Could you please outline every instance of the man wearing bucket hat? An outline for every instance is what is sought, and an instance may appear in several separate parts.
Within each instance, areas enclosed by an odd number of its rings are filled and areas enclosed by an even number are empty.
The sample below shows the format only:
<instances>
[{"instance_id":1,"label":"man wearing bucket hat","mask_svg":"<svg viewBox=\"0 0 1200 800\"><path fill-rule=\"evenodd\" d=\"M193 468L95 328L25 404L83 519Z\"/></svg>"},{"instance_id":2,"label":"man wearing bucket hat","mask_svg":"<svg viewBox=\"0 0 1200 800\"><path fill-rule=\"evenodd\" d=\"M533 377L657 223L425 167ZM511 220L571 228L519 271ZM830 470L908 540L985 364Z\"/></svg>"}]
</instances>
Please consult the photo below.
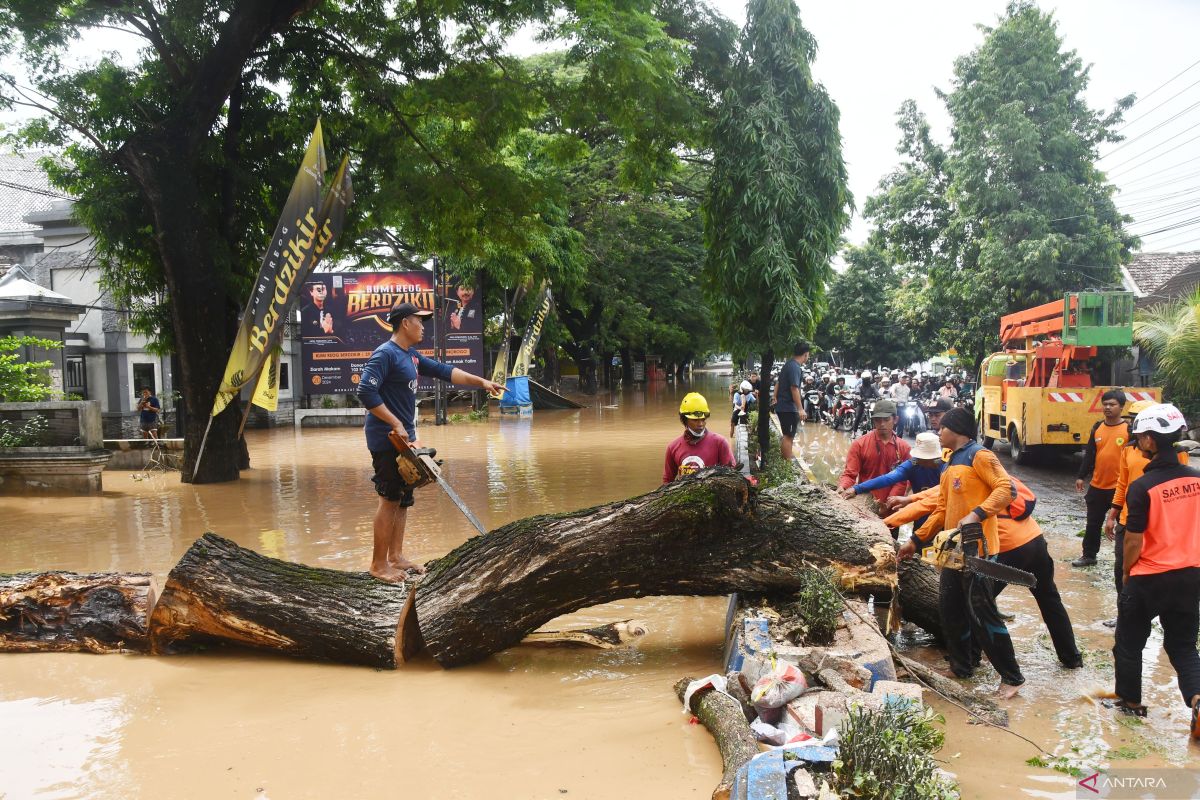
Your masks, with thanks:
<instances>
[{"instance_id":1,"label":"man wearing bucket hat","mask_svg":"<svg viewBox=\"0 0 1200 800\"><path fill-rule=\"evenodd\" d=\"M421 573L424 569L403 554L407 509L413 505L413 493L400 478L396 463L396 451L388 437L393 432L416 446L416 391L419 374L456 384L476 386L496 395L505 388L489 380L424 356L416 348L424 337L424 320L432 315L431 311L421 309L411 302L396 302L386 316L393 332L390 338L374 350L364 367L356 393L367 412L364 427L368 450L371 454L374 473L372 479L379 499L373 523L373 551L369 573L381 581L394 583L404 580L406 571Z\"/></svg>"},{"instance_id":2,"label":"man wearing bucket hat","mask_svg":"<svg viewBox=\"0 0 1200 800\"><path fill-rule=\"evenodd\" d=\"M839 480L839 490L849 489L854 485L886 474L910 457L910 445L894 434L896 406L891 399L881 399L876 401L872 414L872 430L852 443L848 451L844 470ZM874 489L871 493L882 504L890 494L904 494L907 489L907 481L902 481L891 486Z\"/></svg>"},{"instance_id":3,"label":"man wearing bucket hat","mask_svg":"<svg viewBox=\"0 0 1200 800\"><path fill-rule=\"evenodd\" d=\"M684 427L683 433L668 445L664 465L663 480L664 484L707 467L718 466L735 466L735 461L731 446L723 436L707 429L707 422L710 412L706 398L701 394L693 392L684 396L679 409L680 420Z\"/></svg>"},{"instance_id":4,"label":"man wearing bucket hat","mask_svg":"<svg viewBox=\"0 0 1200 800\"><path fill-rule=\"evenodd\" d=\"M1151 621L1157 617L1163 630L1163 645L1176 672L1183 701L1192 709L1191 735L1200 740L1200 655L1197 651L1197 637L1200 632L1200 471L1179 464L1174 447L1187 427L1183 414L1172 404L1157 404L1138 413L1131 430L1139 448L1149 459L1142 476L1131 483L1126 495L1127 516L1123 558L1123 587L1119 598L1114 653L1116 708L1143 717L1146 711L1141 694L1142 654L1151 631Z\"/></svg>"},{"instance_id":5,"label":"man wearing bucket hat","mask_svg":"<svg viewBox=\"0 0 1200 800\"><path fill-rule=\"evenodd\" d=\"M910 451L910 457L888 473L853 485L839 491L842 496L849 499L856 495L876 490L889 488L897 484L908 482L914 495L938 485L943 465L943 452L936 434L929 432L924 432L917 435L915 444ZM915 524L918 529L924 521L924 515ZM888 498L889 508L894 498Z\"/></svg>"}]
</instances>

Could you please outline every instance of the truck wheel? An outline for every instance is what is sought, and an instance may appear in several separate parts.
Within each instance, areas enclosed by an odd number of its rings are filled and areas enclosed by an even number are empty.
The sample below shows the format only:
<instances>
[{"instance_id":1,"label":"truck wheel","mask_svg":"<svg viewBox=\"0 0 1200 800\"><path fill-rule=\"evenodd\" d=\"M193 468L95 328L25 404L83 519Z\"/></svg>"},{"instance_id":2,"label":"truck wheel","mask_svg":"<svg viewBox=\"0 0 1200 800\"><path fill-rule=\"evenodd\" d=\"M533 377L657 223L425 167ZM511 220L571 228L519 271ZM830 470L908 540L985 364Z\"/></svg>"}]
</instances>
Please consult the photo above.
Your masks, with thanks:
<instances>
[{"instance_id":1,"label":"truck wheel","mask_svg":"<svg viewBox=\"0 0 1200 800\"><path fill-rule=\"evenodd\" d=\"M1028 465L1032 460L1032 449L1022 442L1015 428L1009 431L1010 456L1017 465Z\"/></svg>"}]
</instances>

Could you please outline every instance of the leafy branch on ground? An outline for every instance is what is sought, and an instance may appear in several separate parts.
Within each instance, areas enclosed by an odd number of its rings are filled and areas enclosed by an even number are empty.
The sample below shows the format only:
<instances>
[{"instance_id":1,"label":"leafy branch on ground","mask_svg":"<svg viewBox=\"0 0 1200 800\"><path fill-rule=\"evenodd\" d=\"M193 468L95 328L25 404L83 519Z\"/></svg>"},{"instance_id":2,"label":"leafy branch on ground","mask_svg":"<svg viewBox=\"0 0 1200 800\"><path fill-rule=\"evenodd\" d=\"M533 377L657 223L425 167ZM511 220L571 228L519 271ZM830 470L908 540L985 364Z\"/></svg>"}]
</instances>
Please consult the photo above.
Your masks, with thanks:
<instances>
[{"instance_id":1,"label":"leafy branch on ground","mask_svg":"<svg viewBox=\"0 0 1200 800\"><path fill-rule=\"evenodd\" d=\"M836 787L842 797L862 798L866 800L947 800L958 797L957 786L939 770L932 756L944 745L944 734L934 723L945 724L943 718L924 706L904 705L888 705L879 710L853 708L840 729L839 755L833 766Z\"/></svg>"},{"instance_id":2,"label":"leafy branch on ground","mask_svg":"<svg viewBox=\"0 0 1200 800\"><path fill-rule=\"evenodd\" d=\"M788 639L798 645L822 645L831 644L842 615L843 606L841 597L836 587L836 576L832 569L809 568L800 574L800 588L783 603L778 606L781 617L781 625Z\"/></svg>"}]
</instances>

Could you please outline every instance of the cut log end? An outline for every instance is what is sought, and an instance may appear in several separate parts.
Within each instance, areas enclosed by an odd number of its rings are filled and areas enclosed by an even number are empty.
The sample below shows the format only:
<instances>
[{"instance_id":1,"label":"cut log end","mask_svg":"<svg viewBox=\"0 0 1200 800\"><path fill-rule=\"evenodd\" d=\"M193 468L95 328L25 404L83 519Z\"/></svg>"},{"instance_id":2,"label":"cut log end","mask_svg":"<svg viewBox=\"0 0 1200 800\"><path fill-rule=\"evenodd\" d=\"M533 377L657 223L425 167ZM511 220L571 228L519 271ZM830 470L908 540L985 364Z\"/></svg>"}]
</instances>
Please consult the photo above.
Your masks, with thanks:
<instances>
[{"instance_id":1,"label":"cut log end","mask_svg":"<svg viewBox=\"0 0 1200 800\"><path fill-rule=\"evenodd\" d=\"M47 572L0 575L0 652L83 652L99 654L132 651L145 652L149 647L148 631L150 612L156 602L157 592L150 573L96 573Z\"/></svg>"},{"instance_id":2,"label":"cut log end","mask_svg":"<svg viewBox=\"0 0 1200 800\"><path fill-rule=\"evenodd\" d=\"M589 628L563 631L539 631L528 635L520 643L526 646L553 647L559 646L572 647L586 647L607 650L632 645L646 635L648 628L645 622L630 619Z\"/></svg>"}]
</instances>

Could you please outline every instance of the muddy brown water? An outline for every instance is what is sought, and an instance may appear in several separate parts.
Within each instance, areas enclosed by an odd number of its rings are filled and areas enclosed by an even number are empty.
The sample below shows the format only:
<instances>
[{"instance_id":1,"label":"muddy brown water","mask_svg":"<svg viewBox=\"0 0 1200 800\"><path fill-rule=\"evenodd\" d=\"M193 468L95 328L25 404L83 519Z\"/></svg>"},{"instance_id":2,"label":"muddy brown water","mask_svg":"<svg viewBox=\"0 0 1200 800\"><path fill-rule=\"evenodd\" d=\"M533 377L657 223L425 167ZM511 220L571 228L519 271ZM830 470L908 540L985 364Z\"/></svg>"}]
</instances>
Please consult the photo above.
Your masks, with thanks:
<instances>
[{"instance_id":1,"label":"muddy brown water","mask_svg":"<svg viewBox=\"0 0 1200 800\"><path fill-rule=\"evenodd\" d=\"M633 617L646 620L651 632L636 649L608 653L514 648L473 666L444 672L428 659L390 673L229 651L165 658L60 654L5 655L0 664L0 798L298 798L419 796L433 798L708 798L722 771L709 733L682 714L670 687L679 677L719 671L725 598L667 597L616 602L581 611L548 627L581 626ZM369 557L373 500L361 430L344 428L251 432L249 442L254 468L233 484L192 487L170 477L107 472L102 497L0 497L0 570L152 571L160 581L195 538L208 529L272 556L335 569L362 570ZM690 387L656 384L645 390L603 394L587 409L421 428L421 438L446 456L446 477L489 528L530 514L569 510L639 494L659 485L665 444L679 432L675 408L691 387L709 393L717 431L727 432L725 379L709 377ZM1111 684L1111 632L1099 624L1115 606L1104 572L1059 569L1063 589L1089 664L1077 673L1059 669L1029 594L1010 588L1001 603L1018 617L1011 627L1029 683L1012 707L1015 729L1062 758L1061 767L1200 766L1185 737L1186 720L1166 658L1148 649L1146 687L1154 710L1144 726L1121 724L1087 697ZM947 719L946 767L958 775L964 797L1074 797L1075 778L1027 764L1036 749L1007 733L968 724L962 711L934 702ZM465 540L472 531L448 500L433 487L423 490L409 520L408 551L422 560L440 556ZM821 478L840 471L848 439L821 426L806 426L797 444ZM1055 557L1074 557L1077 499L1064 493L1062 503L1045 502ZM1062 467L1038 477L1037 493L1070 489ZM980 692L996 680L981 672Z\"/></svg>"}]
</instances>

